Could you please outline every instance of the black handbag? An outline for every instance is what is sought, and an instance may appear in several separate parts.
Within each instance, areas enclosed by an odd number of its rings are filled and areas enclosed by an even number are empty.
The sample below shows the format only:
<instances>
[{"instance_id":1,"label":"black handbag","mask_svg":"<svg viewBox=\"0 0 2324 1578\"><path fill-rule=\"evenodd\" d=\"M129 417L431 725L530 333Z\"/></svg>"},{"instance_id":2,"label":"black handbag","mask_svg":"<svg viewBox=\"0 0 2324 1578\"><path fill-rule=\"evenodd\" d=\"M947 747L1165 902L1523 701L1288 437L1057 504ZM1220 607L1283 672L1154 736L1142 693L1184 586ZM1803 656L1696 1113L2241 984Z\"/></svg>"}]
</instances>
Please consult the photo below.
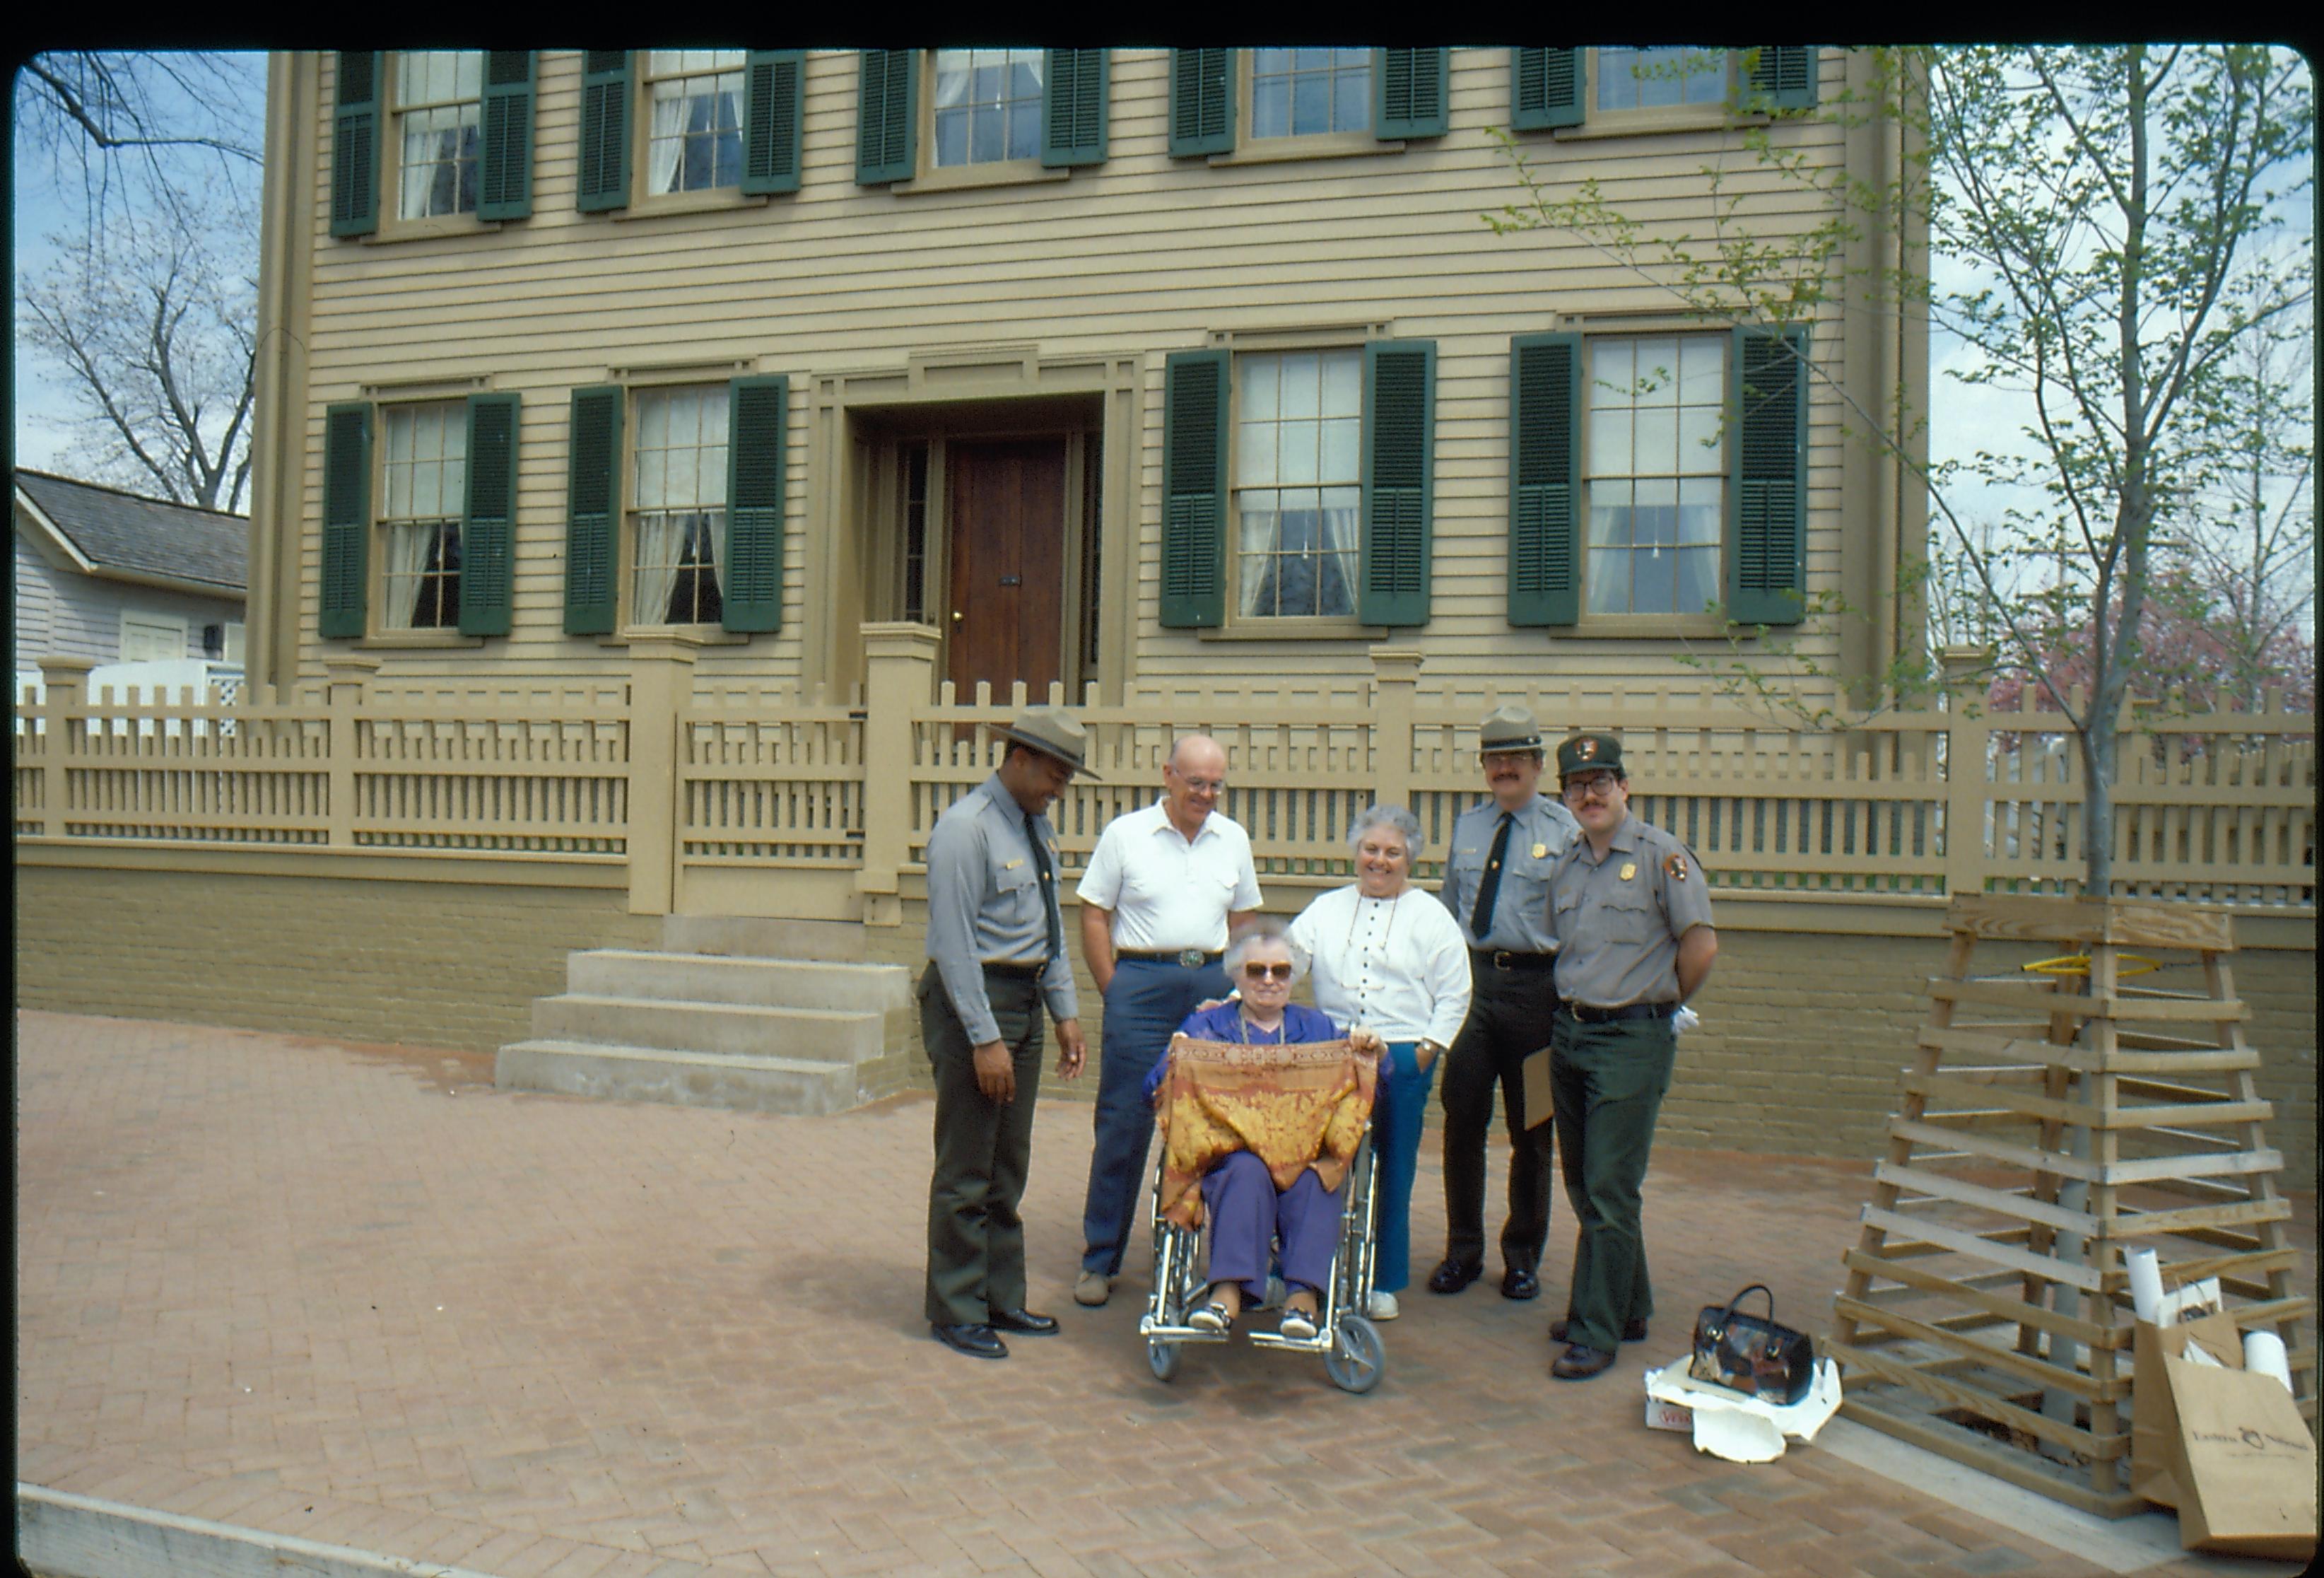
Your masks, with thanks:
<instances>
[{"instance_id":1,"label":"black handbag","mask_svg":"<svg viewBox=\"0 0 2324 1578\"><path fill-rule=\"evenodd\" d=\"M1725 1306L1703 1306L1695 1323L1690 1377L1775 1404L1792 1405L1805 1396L1813 1385L1814 1354L1810 1337L1774 1321L1772 1291L1763 1283L1743 1287ZM1737 1307L1752 1290L1767 1296L1767 1314L1765 1319L1737 1313Z\"/></svg>"}]
</instances>

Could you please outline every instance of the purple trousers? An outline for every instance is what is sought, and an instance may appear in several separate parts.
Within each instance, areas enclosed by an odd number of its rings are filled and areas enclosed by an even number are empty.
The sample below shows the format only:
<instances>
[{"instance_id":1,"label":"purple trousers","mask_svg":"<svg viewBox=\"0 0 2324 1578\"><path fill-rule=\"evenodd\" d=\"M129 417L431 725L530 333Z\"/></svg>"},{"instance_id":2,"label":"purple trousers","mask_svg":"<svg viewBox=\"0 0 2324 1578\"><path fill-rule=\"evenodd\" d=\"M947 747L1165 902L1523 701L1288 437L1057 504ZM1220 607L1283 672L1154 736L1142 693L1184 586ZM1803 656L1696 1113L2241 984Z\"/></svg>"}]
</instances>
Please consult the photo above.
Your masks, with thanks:
<instances>
[{"instance_id":1,"label":"purple trousers","mask_svg":"<svg viewBox=\"0 0 2324 1578\"><path fill-rule=\"evenodd\" d=\"M1212 1284L1233 1280L1242 1285L1248 1304L1254 1306L1264 1300L1274 1239L1280 1237L1282 1274L1288 1288L1320 1291L1328 1278L1340 1232L1342 1208L1337 1191L1324 1189L1312 1167L1303 1171L1289 1189L1277 1194L1267 1166L1250 1151L1235 1151L1220 1160L1204 1176L1202 1193L1213 1227L1208 1274Z\"/></svg>"}]
</instances>

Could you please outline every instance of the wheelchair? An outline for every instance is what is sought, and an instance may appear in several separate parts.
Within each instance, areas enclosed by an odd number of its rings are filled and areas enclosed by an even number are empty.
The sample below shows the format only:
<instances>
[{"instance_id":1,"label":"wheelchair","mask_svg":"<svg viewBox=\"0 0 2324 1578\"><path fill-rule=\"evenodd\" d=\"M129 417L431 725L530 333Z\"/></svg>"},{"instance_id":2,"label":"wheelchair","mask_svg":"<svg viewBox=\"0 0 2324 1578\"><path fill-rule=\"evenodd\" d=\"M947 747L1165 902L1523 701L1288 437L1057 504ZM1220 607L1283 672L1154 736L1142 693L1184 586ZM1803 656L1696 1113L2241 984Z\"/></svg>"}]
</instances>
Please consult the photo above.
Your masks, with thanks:
<instances>
[{"instance_id":1,"label":"wheelchair","mask_svg":"<svg viewBox=\"0 0 2324 1578\"><path fill-rule=\"evenodd\" d=\"M1385 1352L1378 1328L1366 1314L1374 1278L1374 1165L1370 1125L1366 1126L1342 1187L1342 1225L1329 1278L1318 1294L1317 1334L1305 1340L1253 1329L1247 1333L1252 1346L1318 1354L1332 1382L1349 1393L1367 1393L1379 1384L1385 1369ZM1155 1253L1152 1293L1139 1328L1147 1343L1149 1366L1156 1379L1167 1383L1176 1375L1185 1344L1226 1343L1232 1333L1205 1331L1186 1323L1210 1283L1197 1269L1206 1260L1205 1230L1180 1227L1161 1215L1160 1204L1167 1157L1166 1145L1157 1159L1147 1212ZM1280 1278L1269 1277L1268 1298L1254 1308L1278 1307L1282 1303Z\"/></svg>"}]
</instances>

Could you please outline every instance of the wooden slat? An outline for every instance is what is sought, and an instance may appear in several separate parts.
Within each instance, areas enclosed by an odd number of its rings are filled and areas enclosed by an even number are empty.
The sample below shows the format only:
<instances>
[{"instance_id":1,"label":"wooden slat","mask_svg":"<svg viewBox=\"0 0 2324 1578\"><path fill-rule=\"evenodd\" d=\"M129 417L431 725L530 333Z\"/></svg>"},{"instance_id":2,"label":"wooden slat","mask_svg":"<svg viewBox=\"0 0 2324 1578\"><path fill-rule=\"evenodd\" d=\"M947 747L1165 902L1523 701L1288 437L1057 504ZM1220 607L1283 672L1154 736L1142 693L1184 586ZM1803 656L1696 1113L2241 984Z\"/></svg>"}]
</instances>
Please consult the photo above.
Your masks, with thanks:
<instances>
[{"instance_id":1,"label":"wooden slat","mask_svg":"<svg viewBox=\"0 0 2324 1578\"><path fill-rule=\"evenodd\" d=\"M2059 1013L2080 1019L2107 1019L2138 1022L2220 1023L2249 1020L2249 1007L2239 1001L2186 998L2129 998L2115 993L2083 996L2061 992L2028 983L1994 981L1952 981L1937 978L1929 982L1930 995L1943 1001L2028 1012Z\"/></svg>"},{"instance_id":2,"label":"wooden slat","mask_svg":"<svg viewBox=\"0 0 2324 1578\"><path fill-rule=\"evenodd\" d=\"M2260 1067L2262 1059L2256 1050L2218 1047L2182 1042L2166 1050L2118 1049L2102 1058L2097 1048L2080 1045L2059 1046L2046 1040L1994 1033L1993 1026L1976 1025L1921 1030L1917 1045L2003 1063L2041 1063L2088 1073L2105 1072L2129 1075L2227 1072ZM2124 1031L2123 1039L2170 1040Z\"/></svg>"},{"instance_id":3,"label":"wooden slat","mask_svg":"<svg viewBox=\"0 0 2324 1578\"><path fill-rule=\"evenodd\" d=\"M2267 1297L2271 1294L2265 1284L2231 1279L2235 1272L2272 1272L2291 1270L2298 1265L2298 1251L2286 1246L2258 1250L2234 1250L2218 1255L2193 1257L2170 1262L2163 1269L2180 1285L2215 1276L2222 1278L2223 1287L2250 1297Z\"/></svg>"},{"instance_id":4,"label":"wooden slat","mask_svg":"<svg viewBox=\"0 0 2324 1578\"><path fill-rule=\"evenodd\" d=\"M1946 919L1950 929L1970 931L1979 937L2092 944L2106 943L2227 952L2235 948L2231 918L2223 910L2158 902L2116 900L2101 904L2071 899L2002 895L1962 895L1952 900Z\"/></svg>"},{"instance_id":5,"label":"wooden slat","mask_svg":"<svg viewBox=\"0 0 2324 1578\"><path fill-rule=\"evenodd\" d=\"M1984 1366L2024 1379L2030 1385L2069 1391L2086 1400L2116 1398L2130 1394L2129 1379L2102 1385L2092 1378L2030 1355L1966 1338L1952 1330L1842 1295L1835 1299L1835 1311L1886 1330L1900 1338L1950 1347Z\"/></svg>"},{"instance_id":6,"label":"wooden slat","mask_svg":"<svg viewBox=\"0 0 2324 1578\"><path fill-rule=\"evenodd\" d=\"M1987 1187L1912 1167L1897 1167L1884 1161L1876 1165L1875 1177L1937 1198L2042 1224L2054 1230L2092 1237L2101 1234L2102 1223L2089 1214L2047 1204L2026 1195Z\"/></svg>"},{"instance_id":7,"label":"wooden slat","mask_svg":"<svg viewBox=\"0 0 2324 1578\"><path fill-rule=\"evenodd\" d=\"M1922 1296L1932 1294L1970 1304L2001 1319L2037 1328L2095 1348L2117 1348L2130 1346L2129 1327L2104 1326L2038 1305L2005 1296L1981 1285L1990 1277L2006 1277L2011 1287L2022 1285L2022 1274L2013 1270L1964 1278L1947 1278L1908 1264L1886 1261L1852 1250L1843 1256L1843 1264L1874 1278L1903 1284L1904 1291Z\"/></svg>"},{"instance_id":8,"label":"wooden slat","mask_svg":"<svg viewBox=\"0 0 2324 1578\"><path fill-rule=\"evenodd\" d=\"M2107 1223L2105 1236L2115 1240L2170 1235L2187 1236L2194 1231L2287 1220L2292 1216L2290 1202L2280 1199L2258 1199L2235 1204L2135 1212L2121 1211Z\"/></svg>"},{"instance_id":9,"label":"wooden slat","mask_svg":"<svg viewBox=\"0 0 2324 1578\"><path fill-rule=\"evenodd\" d=\"M2019 1407L1976 1385L1936 1375L1895 1357L1831 1343L1827 1349L1845 1367L1862 1367L1878 1380L1920 1392L1949 1407L1960 1407L2096 1459L2126 1458L2130 1448L2127 1433L2100 1435ZM1864 1378L1849 1377L1848 1380L1861 1386Z\"/></svg>"},{"instance_id":10,"label":"wooden slat","mask_svg":"<svg viewBox=\"0 0 2324 1578\"><path fill-rule=\"evenodd\" d=\"M1859 1213L1862 1222L1996 1265L2008 1267L2045 1280L2068 1284L2094 1293L2104 1290L2102 1274L2089 1266L2074 1264L2014 1248L1996 1239L1919 1220L1867 1204Z\"/></svg>"},{"instance_id":11,"label":"wooden slat","mask_svg":"<svg viewBox=\"0 0 2324 1578\"><path fill-rule=\"evenodd\" d=\"M2279 1172L2282 1167L2282 1153L2271 1148L2255 1151L2142 1158L2115 1162L2103 1168L2106 1182L2119 1185L2158 1183L2163 1180L2193 1180L2206 1177Z\"/></svg>"},{"instance_id":12,"label":"wooden slat","mask_svg":"<svg viewBox=\"0 0 2324 1578\"><path fill-rule=\"evenodd\" d=\"M1893 1411L1860 1396L1842 1400L1842 1417L2096 1516L2118 1519L2146 1510L2152 1503L2126 1490L2103 1494L2068 1476L2065 1470L2041 1458L1977 1435L1958 1426Z\"/></svg>"},{"instance_id":13,"label":"wooden slat","mask_svg":"<svg viewBox=\"0 0 2324 1578\"><path fill-rule=\"evenodd\" d=\"M2273 1113L2268 1102L2222 1102L2209 1105L2159 1105L2144 1108L2107 1110L2082 1103L2056 1101L2020 1093L1972 1077L1951 1074L1908 1075L1900 1083L1908 1090L1929 1097L1951 1096L1960 1101L2002 1107L2028 1117L2095 1130L2104 1128L2156 1128L2171 1125L2264 1121Z\"/></svg>"}]
</instances>

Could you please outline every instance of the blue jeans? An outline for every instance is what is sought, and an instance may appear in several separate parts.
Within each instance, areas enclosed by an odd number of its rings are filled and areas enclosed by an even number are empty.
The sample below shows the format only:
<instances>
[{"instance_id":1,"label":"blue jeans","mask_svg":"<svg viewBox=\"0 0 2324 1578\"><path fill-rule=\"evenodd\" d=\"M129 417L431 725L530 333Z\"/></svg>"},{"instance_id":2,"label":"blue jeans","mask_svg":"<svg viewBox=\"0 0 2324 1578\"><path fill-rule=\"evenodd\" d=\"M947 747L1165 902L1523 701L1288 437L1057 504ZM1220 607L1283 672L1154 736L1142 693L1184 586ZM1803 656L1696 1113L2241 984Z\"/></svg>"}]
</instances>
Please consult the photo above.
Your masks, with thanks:
<instances>
[{"instance_id":1,"label":"blue jeans","mask_svg":"<svg viewBox=\"0 0 2324 1578\"><path fill-rule=\"evenodd\" d=\"M1085 1198L1084 1270L1119 1275L1140 1192L1148 1180L1147 1158L1154 1124L1153 1110L1143 1094L1144 1082L1181 1022L1204 1000L1225 998L1229 989L1222 969L1215 964L1190 969L1170 961L1120 960L1104 998L1098 1089L1094 1118L1095 1139Z\"/></svg>"},{"instance_id":2,"label":"blue jeans","mask_svg":"<svg viewBox=\"0 0 2324 1578\"><path fill-rule=\"evenodd\" d=\"M1373 1120L1376 1178L1374 1285L1376 1290L1393 1293L1404 1289L1409 1282L1409 1208L1426 1107L1437 1065L1421 1072L1416 1066L1416 1041L1390 1042L1377 1091Z\"/></svg>"}]
</instances>

